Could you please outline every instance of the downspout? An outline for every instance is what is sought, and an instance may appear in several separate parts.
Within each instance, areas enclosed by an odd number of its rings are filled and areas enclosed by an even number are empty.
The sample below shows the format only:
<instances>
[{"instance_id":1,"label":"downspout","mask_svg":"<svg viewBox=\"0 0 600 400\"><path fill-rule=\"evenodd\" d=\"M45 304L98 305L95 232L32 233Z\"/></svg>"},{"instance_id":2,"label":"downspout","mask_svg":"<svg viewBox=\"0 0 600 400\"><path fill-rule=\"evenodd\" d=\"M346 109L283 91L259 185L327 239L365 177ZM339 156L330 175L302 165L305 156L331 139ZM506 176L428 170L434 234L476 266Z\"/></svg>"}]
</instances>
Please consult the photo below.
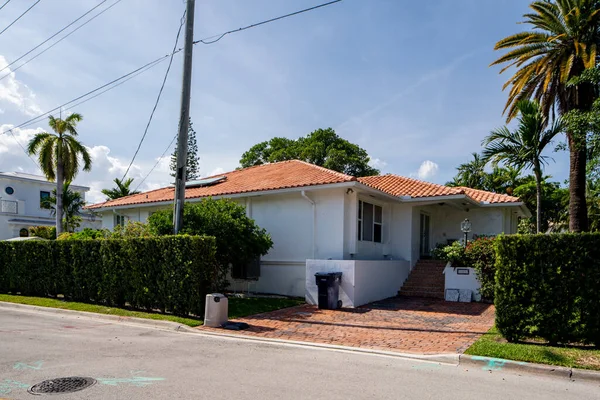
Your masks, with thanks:
<instances>
[{"instance_id":1,"label":"downspout","mask_svg":"<svg viewBox=\"0 0 600 400\"><path fill-rule=\"evenodd\" d=\"M301 192L301 196L310 203L311 203L313 212L312 229L312 258L315 259L316 239L316 205L315 201L310 198L306 195L306 193L303 189Z\"/></svg>"}]
</instances>

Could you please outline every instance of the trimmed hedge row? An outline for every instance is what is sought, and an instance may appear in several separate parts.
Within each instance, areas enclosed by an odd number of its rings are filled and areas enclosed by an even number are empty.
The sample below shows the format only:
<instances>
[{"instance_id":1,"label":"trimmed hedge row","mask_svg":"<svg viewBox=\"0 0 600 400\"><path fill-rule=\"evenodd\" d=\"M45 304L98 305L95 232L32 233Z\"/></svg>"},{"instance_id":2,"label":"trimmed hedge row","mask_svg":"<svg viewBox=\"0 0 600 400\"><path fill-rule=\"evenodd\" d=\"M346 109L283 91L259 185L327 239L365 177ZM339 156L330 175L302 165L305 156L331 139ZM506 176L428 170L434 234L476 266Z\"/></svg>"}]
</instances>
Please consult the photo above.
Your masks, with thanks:
<instances>
[{"instance_id":1,"label":"trimmed hedge row","mask_svg":"<svg viewBox=\"0 0 600 400\"><path fill-rule=\"evenodd\" d=\"M222 284L223 274L216 262L216 246L214 237L184 236L164 236L160 237L114 240L87 240L0 242L0 293L18 293L31 296L55 296L61 294L68 300L90 303L98 303L121 307L127 302L131 307L145 309L158 309L180 315L203 315L205 295Z\"/></svg>"},{"instance_id":2,"label":"trimmed hedge row","mask_svg":"<svg viewBox=\"0 0 600 400\"><path fill-rule=\"evenodd\" d=\"M496 288L495 298L496 314L496 326L507 340L514 341L529 337L541 337L552 343L590 343L600 347L600 234L562 234L556 235L501 236L497 239Z\"/></svg>"}]
</instances>

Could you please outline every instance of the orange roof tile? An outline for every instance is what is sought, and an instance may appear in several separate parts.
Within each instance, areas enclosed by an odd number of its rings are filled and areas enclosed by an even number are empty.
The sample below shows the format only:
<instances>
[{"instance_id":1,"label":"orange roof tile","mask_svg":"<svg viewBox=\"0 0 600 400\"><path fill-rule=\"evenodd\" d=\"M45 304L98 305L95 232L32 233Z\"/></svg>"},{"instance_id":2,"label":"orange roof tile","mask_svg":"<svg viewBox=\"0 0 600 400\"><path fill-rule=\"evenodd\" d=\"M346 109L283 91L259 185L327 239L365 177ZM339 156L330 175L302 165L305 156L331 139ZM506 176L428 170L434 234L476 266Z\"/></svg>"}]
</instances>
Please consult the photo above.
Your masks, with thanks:
<instances>
[{"instance_id":1,"label":"orange roof tile","mask_svg":"<svg viewBox=\"0 0 600 400\"><path fill-rule=\"evenodd\" d=\"M217 175L214 177L226 176L226 180L209 186L186 188L186 199L237 194L291 188L303 187L328 184L356 181L355 177L296 160L261 165L238 170ZM92 205L86 208L92 209L169 201L174 199L174 187L167 187L135 195L129 196Z\"/></svg>"},{"instance_id":2,"label":"orange roof tile","mask_svg":"<svg viewBox=\"0 0 600 400\"><path fill-rule=\"evenodd\" d=\"M406 196L417 198L458 195L466 195L474 200L479 202L500 203L506 203L519 202L520 200L515 197L462 187L451 187L422 181L391 174L386 175L358 178L359 182L378 190L397 197Z\"/></svg>"}]
</instances>

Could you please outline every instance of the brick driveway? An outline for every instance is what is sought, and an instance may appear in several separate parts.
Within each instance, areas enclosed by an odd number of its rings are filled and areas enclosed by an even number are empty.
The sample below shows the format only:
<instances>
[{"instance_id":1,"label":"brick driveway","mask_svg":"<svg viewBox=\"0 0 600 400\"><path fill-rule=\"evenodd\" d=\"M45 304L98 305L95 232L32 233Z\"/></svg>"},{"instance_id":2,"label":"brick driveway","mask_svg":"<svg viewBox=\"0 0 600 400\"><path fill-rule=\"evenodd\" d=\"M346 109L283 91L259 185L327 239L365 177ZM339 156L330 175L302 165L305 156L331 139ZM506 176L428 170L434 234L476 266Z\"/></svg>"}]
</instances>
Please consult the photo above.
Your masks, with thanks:
<instances>
[{"instance_id":1,"label":"brick driveway","mask_svg":"<svg viewBox=\"0 0 600 400\"><path fill-rule=\"evenodd\" d=\"M494 322L494 305L478 303L454 303L441 300L424 298L400 297L390 299L353 309L331 310L320 310L313 306L303 305L235 320L248 323L251 327L244 331L236 332L204 327L198 329L231 333L256 337L312 342L390 351L425 354L462 353L485 332L491 328Z\"/></svg>"}]
</instances>

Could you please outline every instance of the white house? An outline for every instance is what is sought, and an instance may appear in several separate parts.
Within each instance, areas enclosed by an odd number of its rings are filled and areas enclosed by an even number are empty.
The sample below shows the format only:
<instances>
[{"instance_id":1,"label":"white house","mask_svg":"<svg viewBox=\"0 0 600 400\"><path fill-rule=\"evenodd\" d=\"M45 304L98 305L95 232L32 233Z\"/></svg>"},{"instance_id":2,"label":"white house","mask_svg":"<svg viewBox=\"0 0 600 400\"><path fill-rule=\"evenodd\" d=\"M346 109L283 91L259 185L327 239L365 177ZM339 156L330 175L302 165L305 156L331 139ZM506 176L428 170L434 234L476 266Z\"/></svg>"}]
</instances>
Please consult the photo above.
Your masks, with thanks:
<instances>
[{"instance_id":1,"label":"white house","mask_svg":"<svg viewBox=\"0 0 600 400\"><path fill-rule=\"evenodd\" d=\"M275 246L260 261L260 271L250 271L245 278L255 278L251 286L252 291L305 297L313 303L316 289L314 271L342 271L342 300L346 305L355 306L395 295L419 260L428 257L434 245L461 239L460 223L468 217L472 224L472 235L492 235L516 232L518 219L530 215L524 204L514 197L465 188L453 188L394 175L357 178L299 161L294 160L241 169L187 184L186 201L197 202L207 197L232 199L246 207L246 213L271 234ZM102 215L102 226L110 229L129 220L144 222L153 211L172 206L174 187L167 187L94 205L89 208Z\"/></svg>"},{"instance_id":2,"label":"white house","mask_svg":"<svg viewBox=\"0 0 600 400\"><path fill-rule=\"evenodd\" d=\"M52 190L56 187L55 183L47 181L44 177L17 172L0 172L0 240L18 237L29 237L29 227L43 225L50 226L55 225L55 219L49 209L41 207L42 200L51 196ZM80 229L87 227L94 228L99 228L102 223L91 214L86 213L81 216L83 220ZM89 188L84 186L70 185L71 190L80 192L84 198Z\"/></svg>"}]
</instances>

